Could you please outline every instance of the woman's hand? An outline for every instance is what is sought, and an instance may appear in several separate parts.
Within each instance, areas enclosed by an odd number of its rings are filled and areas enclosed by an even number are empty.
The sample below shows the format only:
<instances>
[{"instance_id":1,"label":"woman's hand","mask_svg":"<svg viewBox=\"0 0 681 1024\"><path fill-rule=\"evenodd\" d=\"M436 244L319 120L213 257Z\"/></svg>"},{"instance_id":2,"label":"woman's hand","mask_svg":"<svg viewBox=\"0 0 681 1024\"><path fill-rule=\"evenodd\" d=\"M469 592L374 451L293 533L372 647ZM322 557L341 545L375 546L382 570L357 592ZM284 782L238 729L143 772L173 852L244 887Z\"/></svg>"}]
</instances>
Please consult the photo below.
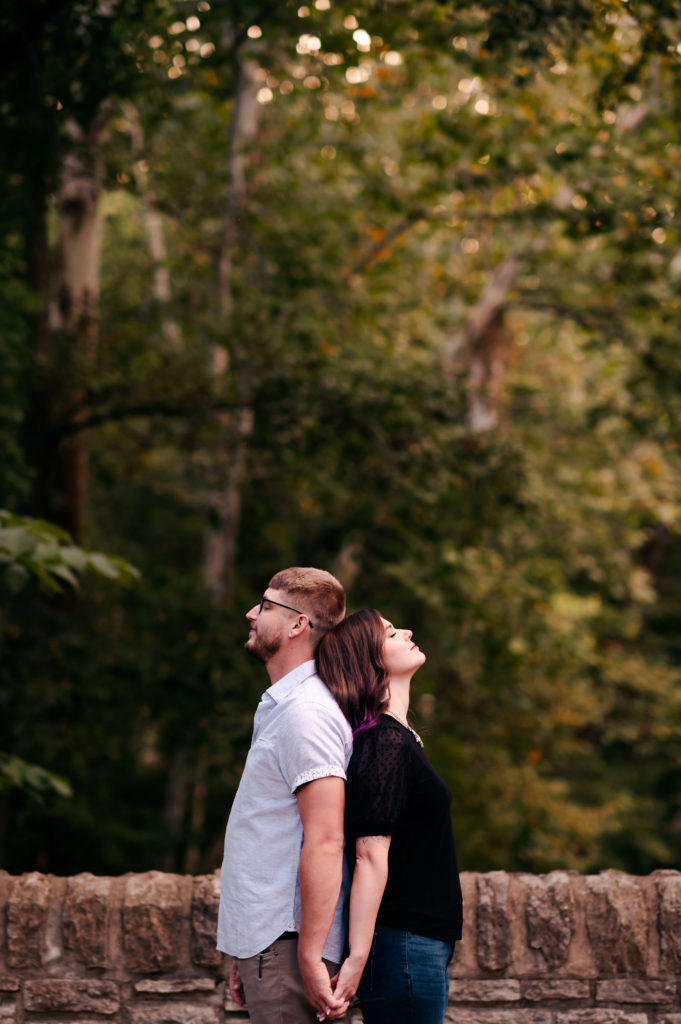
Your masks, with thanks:
<instances>
[{"instance_id":1,"label":"woman's hand","mask_svg":"<svg viewBox=\"0 0 681 1024\"><path fill-rule=\"evenodd\" d=\"M365 959L358 960L351 955L344 961L338 974L333 978L331 983L337 997L341 999L345 1002L349 1002L355 995L360 982L365 964Z\"/></svg>"}]
</instances>

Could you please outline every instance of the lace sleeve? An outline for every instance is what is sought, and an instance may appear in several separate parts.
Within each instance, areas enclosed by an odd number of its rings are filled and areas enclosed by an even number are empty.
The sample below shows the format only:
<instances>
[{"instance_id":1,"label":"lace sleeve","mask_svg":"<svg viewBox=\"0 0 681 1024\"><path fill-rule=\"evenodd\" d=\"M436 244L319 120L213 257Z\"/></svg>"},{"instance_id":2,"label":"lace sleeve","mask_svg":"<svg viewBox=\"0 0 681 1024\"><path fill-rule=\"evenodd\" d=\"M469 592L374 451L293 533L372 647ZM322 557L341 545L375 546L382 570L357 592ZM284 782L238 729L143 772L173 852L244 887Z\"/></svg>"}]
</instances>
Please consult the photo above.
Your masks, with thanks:
<instances>
[{"instance_id":1,"label":"lace sleeve","mask_svg":"<svg viewBox=\"0 0 681 1024\"><path fill-rule=\"evenodd\" d=\"M346 819L348 836L354 838L370 835L393 835L406 804L411 782L411 756L407 736L399 730L379 724L357 738L348 773L346 796Z\"/></svg>"}]
</instances>

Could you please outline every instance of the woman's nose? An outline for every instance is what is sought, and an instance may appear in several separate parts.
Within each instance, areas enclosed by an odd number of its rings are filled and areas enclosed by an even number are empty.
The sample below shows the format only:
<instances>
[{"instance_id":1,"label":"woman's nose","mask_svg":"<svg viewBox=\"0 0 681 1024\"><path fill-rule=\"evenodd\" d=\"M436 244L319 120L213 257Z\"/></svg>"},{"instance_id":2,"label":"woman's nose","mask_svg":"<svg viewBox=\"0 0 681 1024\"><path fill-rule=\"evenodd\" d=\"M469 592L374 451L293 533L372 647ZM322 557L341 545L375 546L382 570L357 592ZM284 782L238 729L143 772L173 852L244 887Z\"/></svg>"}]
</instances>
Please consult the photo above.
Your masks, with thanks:
<instances>
[{"instance_id":1,"label":"woman's nose","mask_svg":"<svg viewBox=\"0 0 681 1024\"><path fill-rule=\"evenodd\" d=\"M414 632L408 629L405 632L406 638L407 640L411 640L413 633Z\"/></svg>"}]
</instances>

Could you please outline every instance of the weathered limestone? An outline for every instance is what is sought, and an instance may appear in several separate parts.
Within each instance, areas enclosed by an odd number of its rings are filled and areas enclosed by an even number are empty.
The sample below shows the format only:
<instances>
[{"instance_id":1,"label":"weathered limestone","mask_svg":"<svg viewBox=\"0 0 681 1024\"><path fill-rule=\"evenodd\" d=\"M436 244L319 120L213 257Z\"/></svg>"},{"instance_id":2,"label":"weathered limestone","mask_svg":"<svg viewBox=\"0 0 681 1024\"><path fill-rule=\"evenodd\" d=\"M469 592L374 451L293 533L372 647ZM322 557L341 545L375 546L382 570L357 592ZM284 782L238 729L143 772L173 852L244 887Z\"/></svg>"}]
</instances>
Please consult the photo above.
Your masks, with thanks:
<instances>
[{"instance_id":1,"label":"weathered limestone","mask_svg":"<svg viewBox=\"0 0 681 1024\"><path fill-rule=\"evenodd\" d=\"M590 998L590 982L571 979L546 979L524 981L521 988L521 997L530 1002L570 1002L578 1005Z\"/></svg>"},{"instance_id":2,"label":"weathered limestone","mask_svg":"<svg viewBox=\"0 0 681 1024\"><path fill-rule=\"evenodd\" d=\"M192 937L192 957L195 964L206 968L219 969L223 958L215 947L215 942L220 894L219 876L216 874L195 880L191 911Z\"/></svg>"},{"instance_id":3,"label":"weathered limestone","mask_svg":"<svg viewBox=\"0 0 681 1024\"><path fill-rule=\"evenodd\" d=\"M168 1001L162 1004L155 1005L146 1003L142 1005L136 1005L129 1009L129 1018L133 1024L218 1024L222 1020L218 1007Z\"/></svg>"},{"instance_id":4,"label":"weathered limestone","mask_svg":"<svg viewBox=\"0 0 681 1024\"><path fill-rule=\"evenodd\" d=\"M478 1004L495 1003L505 1003L514 1002L520 999L520 982L516 979L495 979L491 980L483 979L459 979L450 987L451 997L458 1003L474 1003Z\"/></svg>"},{"instance_id":5,"label":"weathered limestone","mask_svg":"<svg viewBox=\"0 0 681 1024\"><path fill-rule=\"evenodd\" d=\"M508 907L509 876L503 872L493 872L478 876L477 885L478 896L477 913L477 954L480 967L488 971L501 971L509 965L511 954L511 930Z\"/></svg>"},{"instance_id":6,"label":"weathered limestone","mask_svg":"<svg viewBox=\"0 0 681 1024\"><path fill-rule=\"evenodd\" d=\"M600 975L605 975L645 973L648 953L647 909L643 889L634 878L615 871L609 871L588 879L589 896L587 903L587 930Z\"/></svg>"},{"instance_id":7,"label":"weathered limestone","mask_svg":"<svg viewBox=\"0 0 681 1024\"><path fill-rule=\"evenodd\" d=\"M68 879L66 896L63 912L63 923L64 943L67 949L72 950L76 958L87 967L102 968L108 965L107 941L109 934L108 920L109 910L109 899L112 881L110 878L96 877L90 874L84 874Z\"/></svg>"},{"instance_id":8,"label":"weathered limestone","mask_svg":"<svg viewBox=\"0 0 681 1024\"><path fill-rule=\"evenodd\" d=\"M49 893L49 882L47 877L35 872L21 877L15 881L7 908L7 932L8 966L17 969L23 969L42 962L44 933L47 920Z\"/></svg>"},{"instance_id":9,"label":"weathered limestone","mask_svg":"<svg viewBox=\"0 0 681 1024\"><path fill-rule=\"evenodd\" d=\"M555 1024L648 1024L647 1014L625 1012L617 1009L613 1010L607 1009L605 1010L581 1010L556 1014Z\"/></svg>"},{"instance_id":10,"label":"weathered limestone","mask_svg":"<svg viewBox=\"0 0 681 1024\"><path fill-rule=\"evenodd\" d=\"M681 873L666 871L656 873L657 889L660 906L658 926L659 930L662 966L665 971L681 975Z\"/></svg>"},{"instance_id":11,"label":"weathered limestone","mask_svg":"<svg viewBox=\"0 0 681 1024\"><path fill-rule=\"evenodd\" d=\"M123 911L124 933L124 956L126 965L130 971L139 974L174 971L179 967L182 949L187 947L190 891L191 880L177 876L164 874L160 872L149 872L145 874L130 876L127 881Z\"/></svg>"},{"instance_id":12,"label":"weathered limestone","mask_svg":"<svg viewBox=\"0 0 681 1024\"><path fill-rule=\"evenodd\" d=\"M528 945L541 952L549 968L554 969L566 963L570 945L576 928L575 900L571 888L569 875L563 872L554 872L546 876L527 876L528 894L526 908L526 921Z\"/></svg>"},{"instance_id":13,"label":"weathered limestone","mask_svg":"<svg viewBox=\"0 0 681 1024\"><path fill-rule=\"evenodd\" d=\"M611 870L590 878L558 870L544 876L466 873L462 877L465 911L464 938L458 945L453 966L447 1021L453 1024L681 1024L681 872L660 871L642 879ZM230 960L214 950L220 882L217 874L195 878L151 872L108 879L85 874L66 879L30 873L15 879L0 871L0 1024L225 1024L248 1019L230 997L227 984ZM343 1024L361 1024L361 1014L355 1008Z\"/></svg>"},{"instance_id":14,"label":"weathered limestone","mask_svg":"<svg viewBox=\"0 0 681 1024\"><path fill-rule=\"evenodd\" d=\"M118 987L115 982L70 979L30 980L26 981L23 992L25 1010L37 1012L92 1012L104 1015L112 1015L118 1011L120 1004Z\"/></svg>"},{"instance_id":15,"label":"weathered limestone","mask_svg":"<svg viewBox=\"0 0 681 1024\"><path fill-rule=\"evenodd\" d=\"M186 978L171 980L157 980L145 979L134 984L135 991L139 993L162 995L215 990L217 983L215 979L209 978Z\"/></svg>"}]
</instances>

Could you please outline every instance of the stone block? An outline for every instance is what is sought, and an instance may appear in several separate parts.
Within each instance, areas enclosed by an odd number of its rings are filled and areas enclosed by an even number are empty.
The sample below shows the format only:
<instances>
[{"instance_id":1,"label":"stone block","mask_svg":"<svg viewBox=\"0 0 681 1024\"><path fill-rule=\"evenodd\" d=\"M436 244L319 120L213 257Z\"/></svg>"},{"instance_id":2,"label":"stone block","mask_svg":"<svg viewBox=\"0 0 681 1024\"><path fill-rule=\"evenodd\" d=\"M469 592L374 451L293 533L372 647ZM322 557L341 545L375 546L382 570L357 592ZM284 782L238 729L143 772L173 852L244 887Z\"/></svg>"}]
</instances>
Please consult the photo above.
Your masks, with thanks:
<instances>
[{"instance_id":1,"label":"stone block","mask_svg":"<svg viewBox=\"0 0 681 1024\"><path fill-rule=\"evenodd\" d=\"M217 925L220 896L220 882L219 871L212 875L199 877L194 880L191 913L192 945L192 959L195 964L211 969L219 969L223 960L223 954L216 950Z\"/></svg>"},{"instance_id":2,"label":"stone block","mask_svg":"<svg viewBox=\"0 0 681 1024\"><path fill-rule=\"evenodd\" d=\"M20 982L17 978L5 976L0 976L0 992L15 992L20 990Z\"/></svg>"},{"instance_id":3,"label":"stone block","mask_svg":"<svg viewBox=\"0 0 681 1024\"><path fill-rule=\"evenodd\" d=\"M16 969L24 969L40 965L42 960L49 899L49 881L46 876L34 872L19 877L15 882L7 906L7 942L9 967Z\"/></svg>"},{"instance_id":4,"label":"stone block","mask_svg":"<svg viewBox=\"0 0 681 1024\"><path fill-rule=\"evenodd\" d=\"M508 907L508 898L509 876L500 870L477 876L477 896L476 943L477 959L480 967L489 971L502 971L509 965L511 954L511 928Z\"/></svg>"},{"instance_id":5,"label":"stone block","mask_svg":"<svg viewBox=\"0 0 681 1024\"><path fill-rule=\"evenodd\" d=\"M521 987L521 997L525 1000L532 1002L565 1001L575 1001L586 1000L590 998L590 982L581 980L556 978L558 979L540 979L524 981Z\"/></svg>"},{"instance_id":6,"label":"stone block","mask_svg":"<svg viewBox=\"0 0 681 1024\"><path fill-rule=\"evenodd\" d=\"M236 1003L230 995L228 987L226 987L225 993L224 1006L225 1012L230 1015L241 1012L245 1012L245 1008Z\"/></svg>"},{"instance_id":7,"label":"stone block","mask_svg":"<svg viewBox=\"0 0 681 1024\"><path fill-rule=\"evenodd\" d=\"M514 979L457 979L450 984L450 1001L457 1003L490 1003L513 1002L520 999L520 983Z\"/></svg>"},{"instance_id":8,"label":"stone block","mask_svg":"<svg viewBox=\"0 0 681 1024\"><path fill-rule=\"evenodd\" d=\"M16 1020L17 1008L16 1001L4 1001L0 1001L0 1021L4 1024L11 1024Z\"/></svg>"},{"instance_id":9,"label":"stone block","mask_svg":"<svg viewBox=\"0 0 681 1024\"><path fill-rule=\"evenodd\" d=\"M648 1024L648 1016L644 1013L626 1011L608 1008L601 1008L597 1009L578 1009L555 1013L555 1024Z\"/></svg>"},{"instance_id":10,"label":"stone block","mask_svg":"<svg viewBox=\"0 0 681 1024\"><path fill-rule=\"evenodd\" d=\"M68 1020L68 1024L112 1024L111 1020L108 1022L96 1017L83 1017L69 1016ZM47 1018L42 1017L34 1019L26 1018L23 1024L56 1024L52 1018ZM63 1023L60 1018L60 1024L64 1024Z\"/></svg>"},{"instance_id":11,"label":"stone block","mask_svg":"<svg viewBox=\"0 0 681 1024\"><path fill-rule=\"evenodd\" d=\"M509 1009L474 1009L449 1006L445 1018L446 1024L552 1024L550 1011L521 1008Z\"/></svg>"},{"instance_id":12,"label":"stone block","mask_svg":"<svg viewBox=\"0 0 681 1024\"><path fill-rule=\"evenodd\" d=\"M119 1009L120 1003L118 986L113 982L72 978L68 979L30 980L24 984L24 1006L27 1011L43 1013L52 1012L65 1013L95 1013L105 1015L115 1014Z\"/></svg>"},{"instance_id":13,"label":"stone block","mask_svg":"<svg viewBox=\"0 0 681 1024\"><path fill-rule=\"evenodd\" d=\"M656 881L659 903L658 927L660 938L661 967L663 971L667 971L672 974L681 975L681 872L659 872Z\"/></svg>"},{"instance_id":14,"label":"stone block","mask_svg":"<svg viewBox=\"0 0 681 1024\"><path fill-rule=\"evenodd\" d=\"M128 1013L131 1024L220 1024L221 1014L218 1007L198 1004L191 1002L183 1002L168 1000L160 1004L152 1004L147 1002L139 1003L130 1007Z\"/></svg>"},{"instance_id":15,"label":"stone block","mask_svg":"<svg viewBox=\"0 0 681 1024\"><path fill-rule=\"evenodd\" d=\"M63 931L65 946L72 951L77 959L89 968L103 968L109 966L108 949L108 940L110 928L109 902L112 880L104 877L96 877L90 874L82 874L68 879L63 911Z\"/></svg>"},{"instance_id":16,"label":"stone block","mask_svg":"<svg viewBox=\"0 0 681 1024\"><path fill-rule=\"evenodd\" d=\"M575 905L570 876L563 872L556 871L544 876L527 876L525 880L527 887L527 899L525 913L528 945L541 952L548 966L552 970L566 963L572 938L575 932L576 922Z\"/></svg>"},{"instance_id":17,"label":"stone block","mask_svg":"<svg viewBox=\"0 0 681 1024\"><path fill-rule=\"evenodd\" d=\"M454 958L451 967L451 972L454 977L464 977L475 976L478 972L478 966L476 954L476 922L477 892L476 875L472 872L461 872L460 877L463 898L464 914L462 936L461 940L456 943Z\"/></svg>"},{"instance_id":18,"label":"stone block","mask_svg":"<svg viewBox=\"0 0 681 1024\"><path fill-rule=\"evenodd\" d=\"M216 980L209 978L188 978L184 979L165 979L157 980L147 979L134 983L135 992L150 994L174 994L191 992L210 991L215 990L217 984Z\"/></svg>"},{"instance_id":19,"label":"stone block","mask_svg":"<svg viewBox=\"0 0 681 1024\"><path fill-rule=\"evenodd\" d=\"M668 1014L663 1013L655 1017L656 1024L681 1024L681 1013L677 1014L676 1013Z\"/></svg>"},{"instance_id":20,"label":"stone block","mask_svg":"<svg viewBox=\"0 0 681 1024\"><path fill-rule=\"evenodd\" d=\"M587 879L588 891L586 909L587 930L598 971L601 976L646 974L648 953L648 914L643 886L634 878L617 871L607 871Z\"/></svg>"},{"instance_id":21,"label":"stone block","mask_svg":"<svg viewBox=\"0 0 681 1024\"><path fill-rule=\"evenodd\" d=\"M184 954L188 943L187 927L188 911L185 894L187 883L191 886L191 880L175 875L153 871L147 873L129 876L127 880L123 908L123 944L125 964L131 972L141 974L178 970L185 958Z\"/></svg>"},{"instance_id":22,"label":"stone block","mask_svg":"<svg viewBox=\"0 0 681 1024\"><path fill-rule=\"evenodd\" d=\"M606 1002L660 1004L675 1002L677 998L677 986L674 980L655 980L619 978L597 982L597 1002Z\"/></svg>"}]
</instances>

